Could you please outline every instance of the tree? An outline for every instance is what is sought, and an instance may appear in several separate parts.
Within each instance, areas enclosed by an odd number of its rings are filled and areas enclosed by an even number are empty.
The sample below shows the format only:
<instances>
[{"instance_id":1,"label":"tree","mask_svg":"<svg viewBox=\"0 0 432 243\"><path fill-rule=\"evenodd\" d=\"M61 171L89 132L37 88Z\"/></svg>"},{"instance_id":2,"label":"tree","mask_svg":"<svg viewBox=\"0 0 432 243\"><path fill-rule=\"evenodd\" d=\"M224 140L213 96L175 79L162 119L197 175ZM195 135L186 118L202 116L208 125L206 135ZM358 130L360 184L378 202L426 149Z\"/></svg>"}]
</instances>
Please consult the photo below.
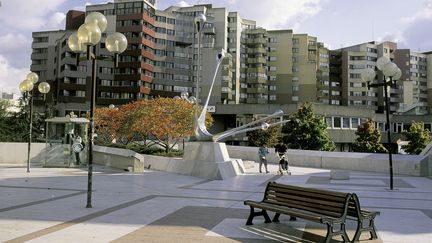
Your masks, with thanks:
<instances>
[{"instance_id":1,"label":"tree","mask_svg":"<svg viewBox=\"0 0 432 243\"><path fill-rule=\"evenodd\" d=\"M115 139L121 143L126 144L132 141L142 141L147 148L157 144L163 147L168 153L179 139L191 136L193 132L193 122L194 106L185 100L166 98L158 98L150 100L140 100L122 106L117 110L105 108L97 109L95 113L95 122L98 133L103 134L106 143ZM210 126L213 120L207 112L206 121L206 125Z\"/></svg>"},{"instance_id":2,"label":"tree","mask_svg":"<svg viewBox=\"0 0 432 243\"><path fill-rule=\"evenodd\" d=\"M255 146L257 147L262 145L263 144L267 144L268 147L274 147L278 142L280 138L281 131L281 127L279 126L272 126L265 130L260 129L248 132L247 133L249 146Z\"/></svg>"},{"instance_id":3,"label":"tree","mask_svg":"<svg viewBox=\"0 0 432 243\"><path fill-rule=\"evenodd\" d=\"M11 104L7 102L2 102L0 105L0 141L7 142L25 142L29 140L29 107L26 100L20 97L18 106L16 112L8 110L11 106ZM36 141L36 139L42 137L44 132L44 116L36 112L33 113L32 136L32 141Z\"/></svg>"},{"instance_id":4,"label":"tree","mask_svg":"<svg viewBox=\"0 0 432 243\"><path fill-rule=\"evenodd\" d=\"M313 150L332 151L335 149L335 144L329 137L327 130L327 126L322 116L315 116L313 110L312 104L306 103L300 107L297 112L290 115L289 120L282 128L282 137L283 143L287 145L288 148L295 149Z\"/></svg>"},{"instance_id":5,"label":"tree","mask_svg":"<svg viewBox=\"0 0 432 243\"><path fill-rule=\"evenodd\" d=\"M145 119L140 126L146 133L150 135L148 138L163 147L168 153L173 146L177 143L179 139L193 135L193 129L194 105L182 99L159 98L148 101L147 105L143 108L142 113ZM207 112L206 121L206 125L209 126L213 121L210 115Z\"/></svg>"},{"instance_id":6,"label":"tree","mask_svg":"<svg viewBox=\"0 0 432 243\"><path fill-rule=\"evenodd\" d=\"M375 128L374 121L370 118L365 122L359 125L355 134L358 136L352 146L353 151L356 152L383 153L387 152L387 150L381 143L381 133Z\"/></svg>"},{"instance_id":7,"label":"tree","mask_svg":"<svg viewBox=\"0 0 432 243\"><path fill-rule=\"evenodd\" d=\"M402 134L409 143L407 145L403 145L402 148L405 151L410 154L420 154L420 153L427 145L431 140L432 139L429 130L424 128L424 124L421 120L420 122L412 121L412 123L408 131L403 131L403 133Z\"/></svg>"},{"instance_id":8,"label":"tree","mask_svg":"<svg viewBox=\"0 0 432 243\"><path fill-rule=\"evenodd\" d=\"M124 118L124 114L123 110L103 107L105 108L97 108L95 111L95 129L98 136L98 140L104 143L110 143L114 140L120 139L121 135L120 129Z\"/></svg>"}]
</instances>

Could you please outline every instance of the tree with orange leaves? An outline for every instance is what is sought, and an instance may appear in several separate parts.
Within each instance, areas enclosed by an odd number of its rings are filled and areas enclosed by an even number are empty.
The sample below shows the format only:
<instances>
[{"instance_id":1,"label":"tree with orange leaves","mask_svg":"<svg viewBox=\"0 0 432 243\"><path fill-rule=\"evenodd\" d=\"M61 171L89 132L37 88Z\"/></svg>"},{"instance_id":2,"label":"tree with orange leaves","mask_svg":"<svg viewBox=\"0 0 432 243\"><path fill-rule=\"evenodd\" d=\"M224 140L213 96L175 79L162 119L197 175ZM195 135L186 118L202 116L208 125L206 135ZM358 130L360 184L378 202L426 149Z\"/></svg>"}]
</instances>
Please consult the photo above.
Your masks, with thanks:
<instances>
[{"instance_id":1,"label":"tree with orange leaves","mask_svg":"<svg viewBox=\"0 0 432 243\"><path fill-rule=\"evenodd\" d=\"M122 110L109 108L97 108L95 111L95 117L94 115L95 123L95 130L98 135L98 140L99 140L105 143L111 143L114 139L114 141L118 139L120 135L120 129L124 114L123 114Z\"/></svg>"},{"instance_id":2,"label":"tree with orange leaves","mask_svg":"<svg viewBox=\"0 0 432 243\"><path fill-rule=\"evenodd\" d=\"M139 113L143 116L138 120L140 129L145 132L148 136L147 138L155 144L162 146L168 153L179 139L185 138L193 134L193 119L194 105L182 99L161 98L157 98L152 100L148 100L146 105ZM213 120L208 114L206 121L209 126ZM153 144L149 144L150 147Z\"/></svg>"},{"instance_id":3,"label":"tree with orange leaves","mask_svg":"<svg viewBox=\"0 0 432 243\"><path fill-rule=\"evenodd\" d=\"M103 137L107 137L111 139L116 138L116 140L126 144L132 141L138 141L143 142L145 147L151 147L157 144L162 147L168 152L176 145L179 139L185 138L193 134L193 127L194 105L182 99L160 98L149 100L140 100L121 106L116 113L112 109L104 108L96 109L95 116L95 121L98 133L104 134ZM206 125L210 126L214 120L208 113L206 119ZM109 133L109 136L104 135Z\"/></svg>"}]
</instances>

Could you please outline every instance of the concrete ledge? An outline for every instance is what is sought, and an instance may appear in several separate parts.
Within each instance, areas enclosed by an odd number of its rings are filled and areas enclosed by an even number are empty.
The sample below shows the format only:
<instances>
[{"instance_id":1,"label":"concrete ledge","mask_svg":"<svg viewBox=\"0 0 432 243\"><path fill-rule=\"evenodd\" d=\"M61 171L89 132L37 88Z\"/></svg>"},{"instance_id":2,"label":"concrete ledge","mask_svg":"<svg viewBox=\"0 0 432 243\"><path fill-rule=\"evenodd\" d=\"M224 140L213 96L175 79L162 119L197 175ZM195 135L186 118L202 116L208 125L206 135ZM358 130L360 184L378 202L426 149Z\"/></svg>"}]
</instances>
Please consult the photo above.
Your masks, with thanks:
<instances>
[{"instance_id":1,"label":"concrete ledge","mask_svg":"<svg viewBox=\"0 0 432 243\"><path fill-rule=\"evenodd\" d=\"M135 172L144 172L144 156L133 151L132 150L99 146L93 146L93 162L96 164L114 168L121 169L128 171Z\"/></svg>"},{"instance_id":2,"label":"concrete ledge","mask_svg":"<svg viewBox=\"0 0 432 243\"><path fill-rule=\"evenodd\" d=\"M337 170L331 170L330 173L330 179L333 180L348 180L350 179L350 175L349 171Z\"/></svg>"}]
</instances>

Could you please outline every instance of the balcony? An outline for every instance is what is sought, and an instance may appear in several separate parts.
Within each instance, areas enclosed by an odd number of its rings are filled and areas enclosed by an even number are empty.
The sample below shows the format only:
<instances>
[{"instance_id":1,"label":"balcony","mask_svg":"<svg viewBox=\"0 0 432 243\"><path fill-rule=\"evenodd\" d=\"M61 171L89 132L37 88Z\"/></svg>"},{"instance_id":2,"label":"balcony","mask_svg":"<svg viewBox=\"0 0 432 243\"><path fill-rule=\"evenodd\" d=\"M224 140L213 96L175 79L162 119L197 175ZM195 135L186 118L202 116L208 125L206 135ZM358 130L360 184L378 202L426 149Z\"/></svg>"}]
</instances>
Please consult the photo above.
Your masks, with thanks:
<instances>
[{"instance_id":1,"label":"balcony","mask_svg":"<svg viewBox=\"0 0 432 243\"><path fill-rule=\"evenodd\" d=\"M203 28L203 33L209 35L215 35L216 33L215 27L213 26L210 27L206 26Z\"/></svg>"},{"instance_id":2,"label":"balcony","mask_svg":"<svg viewBox=\"0 0 432 243\"><path fill-rule=\"evenodd\" d=\"M250 38L245 40L245 44L252 45L261 44L266 45L267 43L267 42L266 38L260 37L256 38Z\"/></svg>"},{"instance_id":3,"label":"balcony","mask_svg":"<svg viewBox=\"0 0 432 243\"><path fill-rule=\"evenodd\" d=\"M268 51L264 48L262 47L258 47L256 48L248 48L247 50L247 54L266 54L267 52Z\"/></svg>"},{"instance_id":4,"label":"balcony","mask_svg":"<svg viewBox=\"0 0 432 243\"><path fill-rule=\"evenodd\" d=\"M264 104L268 103L268 100L264 98L247 98L247 99L246 103L253 104Z\"/></svg>"},{"instance_id":5,"label":"balcony","mask_svg":"<svg viewBox=\"0 0 432 243\"><path fill-rule=\"evenodd\" d=\"M254 58L247 58L247 62L253 64L263 64L267 63L266 59L263 57L258 57Z\"/></svg>"},{"instance_id":6,"label":"balcony","mask_svg":"<svg viewBox=\"0 0 432 243\"><path fill-rule=\"evenodd\" d=\"M256 68L246 68L246 72L249 73L261 73L265 74L266 73L266 69L262 67L258 67Z\"/></svg>"},{"instance_id":7,"label":"balcony","mask_svg":"<svg viewBox=\"0 0 432 243\"><path fill-rule=\"evenodd\" d=\"M267 84L267 79L262 77L247 77L249 78L245 78L247 79L247 83L250 84L257 84L255 83L262 84Z\"/></svg>"},{"instance_id":8,"label":"balcony","mask_svg":"<svg viewBox=\"0 0 432 243\"><path fill-rule=\"evenodd\" d=\"M247 88L247 93L263 94L268 94L268 89L263 87L257 87L255 88Z\"/></svg>"}]
</instances>

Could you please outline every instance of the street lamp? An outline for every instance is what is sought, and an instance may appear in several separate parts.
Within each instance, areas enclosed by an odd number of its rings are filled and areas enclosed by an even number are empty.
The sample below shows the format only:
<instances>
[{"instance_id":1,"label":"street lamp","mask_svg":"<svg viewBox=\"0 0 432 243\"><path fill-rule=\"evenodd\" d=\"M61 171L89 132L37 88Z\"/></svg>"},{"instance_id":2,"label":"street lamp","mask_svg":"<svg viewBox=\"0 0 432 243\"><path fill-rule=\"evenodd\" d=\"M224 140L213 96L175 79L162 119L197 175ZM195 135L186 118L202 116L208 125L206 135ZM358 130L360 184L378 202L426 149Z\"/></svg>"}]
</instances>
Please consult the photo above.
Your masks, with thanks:
<instances>
[{"instance_id":1,"label":"street lamp","mask_svg":"<svg viewBox=\"0 0 432 243\"><path fill-rule=\"evenodd\" d=\"M29 174L30 170L30 156L32 137L33 107L33 89L39 80L39 78L37 74L33 72L30 72L26 77L26 79L19 84L19 89L20 91L23 95L24 100L28 98L29 112L29 139L28 143L27 164L27 171ZM50 85L46 82L42 82L38 84L38 89L40 93L44 94L44 100L45 98L45 94L49 92L50 88Z\"/></svg>"},{"instance_id":2,"label":"street lamp","mask_svg":"<svg viewBox=\"0 0 432 243\"><path fill-rule=\"evenodd\" d=\"M68 39L68 45L71 50L79 55L81 53L86 53L86 60L92 60L92 67L90 101L90 123L88 129L88 174L87 197L87 203L86 208L92 208L91 200L92 192L92 181L93 159L94 127L94 116L96 92L96 59L105 59L96 55L96 45L100 42L102 33L106 30L107 24L107 20L105 16L98 12L92 12L86 16L84 24L79 27L77 32L73 33ZM109 52L114 54L115 67L117 67L118 61L118 55L126 50L127 46L127 39L123 34L116 32L108 35L105 41L105 45Z\"/></svg>"},{"instance_id":3,"label":"street lamp","mask_svg":"<svg viewBox=\"0 0 432 243\"><path fill-rule=\"evenodd\" d=\"M390 190L393 190L393 165L391 147L391 134L389 114L390 110L390 105L388 95L388 87L395 86L397 81L401 76L401 71L396 64L392 62L388 57L382 56L377 61L377 66L378 70L382 71L384 77L381 83L370 83L375 80L376 75L375 70L370 68L364 69L361 74L362 80L366 81L368 89L371 87L383 87L384 89L386 110L386 127L388 144L387 147L389 159L390 179ZM389 80L386 79L388 76Z\"/></svg>"}]
</instances>

